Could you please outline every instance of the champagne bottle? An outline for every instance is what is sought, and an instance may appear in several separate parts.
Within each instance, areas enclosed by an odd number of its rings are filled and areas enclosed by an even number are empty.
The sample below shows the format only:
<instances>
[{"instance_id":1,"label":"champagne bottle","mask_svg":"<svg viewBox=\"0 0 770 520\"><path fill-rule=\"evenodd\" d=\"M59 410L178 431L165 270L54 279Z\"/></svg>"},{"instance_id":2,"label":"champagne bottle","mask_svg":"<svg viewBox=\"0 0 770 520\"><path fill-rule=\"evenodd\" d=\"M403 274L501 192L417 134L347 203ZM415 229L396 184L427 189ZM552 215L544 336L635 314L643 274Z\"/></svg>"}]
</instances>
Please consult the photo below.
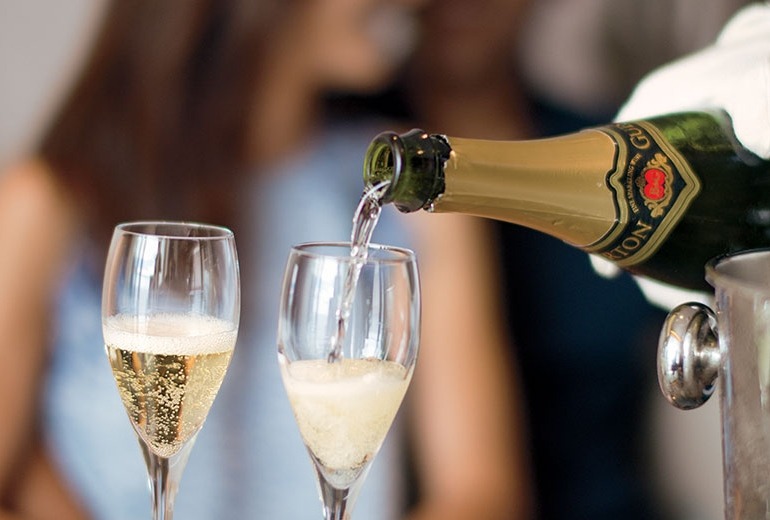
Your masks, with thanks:
<instances>
[{"instance_id":1,"label":"champagne bottle","mask_svg":"<svg viewBox=\"0 0 770 520\"><path fill-rule=\"evenodd\" d=\"M679 286L699 290L709 289L704 279L704 264L713 257L730 252L770 245L770 163L742 147L735 137L729 116L722 111L671 114L638 121L617 123L550 138L525 141L491 141L432 135L417 129L401 135L389 131L373 139L364 159L364 182L369 186L388 181L381 203L393 203L401 212L426 211L462 213L514 223L547 233L589 253L600 255L626 270Z\"/></svg>"}]
</instances>

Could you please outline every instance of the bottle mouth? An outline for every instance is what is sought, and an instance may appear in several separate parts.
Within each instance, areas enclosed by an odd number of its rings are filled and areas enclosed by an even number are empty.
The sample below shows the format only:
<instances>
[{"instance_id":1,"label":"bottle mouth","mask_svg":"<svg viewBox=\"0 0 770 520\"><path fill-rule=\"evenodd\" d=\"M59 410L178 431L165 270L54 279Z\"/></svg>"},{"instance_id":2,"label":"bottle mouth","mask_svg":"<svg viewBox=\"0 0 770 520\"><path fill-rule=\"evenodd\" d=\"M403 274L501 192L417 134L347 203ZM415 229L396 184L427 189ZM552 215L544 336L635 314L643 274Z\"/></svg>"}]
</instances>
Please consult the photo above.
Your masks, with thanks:
<instances>
[{"instance_id":1,"label":"bottle mouth","mask_svg":"<svg viewBox=\"0 0 770 520\"><path fill-rule=\"evenodd\" d=\"M444 189L443 164L448 158L450 150L446 142L436 143L431 135L418 128L401 135L390 131L379 134L372 140L367 151L364 166L364 180L368 188L384 182L389 183L381 199L382 204L393 203L400 212L413 212L426 207Z\"/></svg>"},{"instance_id":2,"label":"bottle mouth","mask_svg":"<svg viewBox=\"0 0 770 520\"><path fill-rule=\"evenodd\" d=\"M388 186L380 201L385 204L394 202L394 189L400 179L403 167L403 159L405 152L405 147L398 134L389 130L378 135L372 140L366 153L366 158L364 166L364 179L367 189L382 183L388 183Z\"/></svg>"}]
</instances>

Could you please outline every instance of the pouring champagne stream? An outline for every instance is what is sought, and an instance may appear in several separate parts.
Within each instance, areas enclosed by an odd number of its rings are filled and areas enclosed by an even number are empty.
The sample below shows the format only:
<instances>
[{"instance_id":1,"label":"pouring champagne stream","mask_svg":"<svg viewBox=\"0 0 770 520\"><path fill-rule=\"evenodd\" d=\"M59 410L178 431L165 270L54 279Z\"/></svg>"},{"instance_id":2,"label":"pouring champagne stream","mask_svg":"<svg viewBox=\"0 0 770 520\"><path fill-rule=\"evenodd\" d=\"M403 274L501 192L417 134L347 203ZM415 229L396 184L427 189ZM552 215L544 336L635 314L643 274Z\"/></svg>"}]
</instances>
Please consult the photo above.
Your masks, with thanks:
<instances>
[{"instance_id":1,"label":"pouring champagne stream","mask_svg":"<svg viewBox=\"0 0 770 520\"><path fill-rule=\"evenodd\" d=\"M418 350L420 296L415 254L405 249L369 244L380 212L380 199L388 184L384 183L365 192L355 212L351 243L312 243L295 246L290 253L285 272L278 327L278 355L283 381L303 439L315 468L325 520L348 520L368 470L383 442L407 390L413 372Z\"/></svg>"}]
</instances>

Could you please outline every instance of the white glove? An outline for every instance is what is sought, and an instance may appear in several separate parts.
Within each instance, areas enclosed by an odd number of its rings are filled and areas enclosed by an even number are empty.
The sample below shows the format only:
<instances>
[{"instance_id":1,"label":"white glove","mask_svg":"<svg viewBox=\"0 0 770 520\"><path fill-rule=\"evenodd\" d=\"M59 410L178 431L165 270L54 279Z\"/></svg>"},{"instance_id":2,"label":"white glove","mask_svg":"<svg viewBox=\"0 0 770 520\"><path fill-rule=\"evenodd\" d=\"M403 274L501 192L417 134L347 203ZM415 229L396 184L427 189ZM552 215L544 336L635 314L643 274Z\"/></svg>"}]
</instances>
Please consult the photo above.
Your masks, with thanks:
<instances>
[{"instance_id":1,"label":"white glove","mask_svg":"<svg viewBox=\"0 0 770 520\"><path fill-rule=\"evenodd\" d=\"M629 99L615 117L619 121L641 119L661 114L711 108L725 109L731 117L737 138L745 147L763 158L770 159L770 1L750 5L737 12L725 26L715 43L702 50L666 65L646 76L637 86ZM712 298L709 294L684 290L642 277L634 277L646 298L655 305L668 309L686 301L700 301L706 303ZM591 254L591 261L596 271L604 276L611 276L619 271L615 264Z\"/></svg>"}]
</instances>

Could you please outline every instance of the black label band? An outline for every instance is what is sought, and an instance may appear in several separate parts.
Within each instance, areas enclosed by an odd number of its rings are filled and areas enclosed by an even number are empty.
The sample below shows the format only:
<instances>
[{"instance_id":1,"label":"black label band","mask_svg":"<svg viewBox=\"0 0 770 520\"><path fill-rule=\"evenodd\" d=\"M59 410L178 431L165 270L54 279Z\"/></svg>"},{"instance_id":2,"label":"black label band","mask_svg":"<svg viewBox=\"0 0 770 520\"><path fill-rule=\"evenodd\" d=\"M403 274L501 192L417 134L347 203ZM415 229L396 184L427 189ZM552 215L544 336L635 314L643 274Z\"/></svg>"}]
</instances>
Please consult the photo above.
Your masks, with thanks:
<instances>
[{"instance_id":1,"label":"black label band","mask_svg":"<svg viewBox=\"0 0 770 520\"><path fill-rule=\"evenodd\" d=\"M655 253L687 210L690 204L700 191L700 182L690 166L677 150L672 147L657 128L648 122L617 123L598 129L608 135L617 143L618 151L614 170L607 174L607 185L613 191L616 204L617 217L615 225L604 237L584 250L602 256L622 267L630 266L644 262Z\"/></svg>"}]
</instances>

